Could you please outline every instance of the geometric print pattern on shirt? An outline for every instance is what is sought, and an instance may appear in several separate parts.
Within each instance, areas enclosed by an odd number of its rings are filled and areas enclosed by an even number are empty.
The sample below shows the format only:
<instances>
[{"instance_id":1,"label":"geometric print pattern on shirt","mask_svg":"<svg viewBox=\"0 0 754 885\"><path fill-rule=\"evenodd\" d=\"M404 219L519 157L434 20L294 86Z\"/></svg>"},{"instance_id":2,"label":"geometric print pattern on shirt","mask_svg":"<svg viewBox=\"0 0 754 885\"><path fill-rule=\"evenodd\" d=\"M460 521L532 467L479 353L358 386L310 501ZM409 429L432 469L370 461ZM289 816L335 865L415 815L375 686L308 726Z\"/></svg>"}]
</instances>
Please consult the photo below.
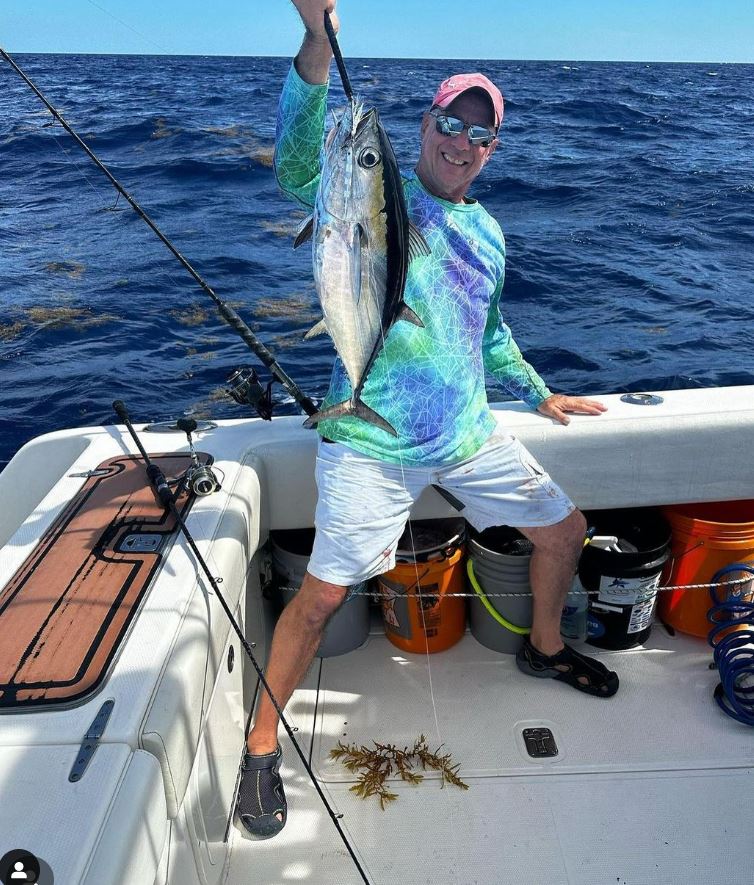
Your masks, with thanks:
<instances>
[{"instance_id":1,"label":"geometric print pattern on shirt","mask_svg":"<svg viewBox=\"0 0 754 885\"><path fill-rule=\"evenodd\" d=\"M409 217L425 237L431 254L414 259L409 266L403 300L423 320L424 328L401 320L391 326L363 387L361 399L394 427L398 437L355 417L321 421L317 429L323 435L369 455L395 463L431 465L450 463L469 457L486 441L495 426L485 390L485 370L509 393L534 408L550 394L544 382L523 357L501 315L500 304L505 268L505 240L498 224L478 202L454 204L429 195L413 171L402 176ZM307 207L313 206L319 180L320 156L326 110L327 86L307 85L291 66L279 103L274 171L283 191ZM323 408L350 398L352 389L340 359L336 357Z\"/></svg>"}]
</instances>

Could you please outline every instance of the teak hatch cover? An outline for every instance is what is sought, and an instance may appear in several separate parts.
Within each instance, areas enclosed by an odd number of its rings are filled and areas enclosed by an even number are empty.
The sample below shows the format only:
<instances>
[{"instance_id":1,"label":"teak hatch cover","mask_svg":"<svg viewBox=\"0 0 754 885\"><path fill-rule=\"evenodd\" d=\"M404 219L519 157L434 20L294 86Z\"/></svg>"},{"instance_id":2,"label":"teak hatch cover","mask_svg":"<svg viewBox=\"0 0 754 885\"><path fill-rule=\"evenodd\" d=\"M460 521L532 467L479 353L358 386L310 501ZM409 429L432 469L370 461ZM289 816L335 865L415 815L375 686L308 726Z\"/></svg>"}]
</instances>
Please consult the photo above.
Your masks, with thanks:
<instances>
[{"instance_id":1,"label":"teak hatch cover","mask_svg":"<svg viewBox=\"0 0 754 885\"><path fill-rule=\"evenodd\" d=\"M138 457L120 456L103 462L42 537L38 545L0 593L0 709L27 709L54 704L71 704L93 693L100 685L178 527L173 516L162 508L148 483L144 463ZM181 476L189 465L189 455L151 455L168 480ZM194 498L183 491L178 500L179 513L186 514ZM211 456L199 454L201 463L211 463Z\"/></svg>"}]
</instances>

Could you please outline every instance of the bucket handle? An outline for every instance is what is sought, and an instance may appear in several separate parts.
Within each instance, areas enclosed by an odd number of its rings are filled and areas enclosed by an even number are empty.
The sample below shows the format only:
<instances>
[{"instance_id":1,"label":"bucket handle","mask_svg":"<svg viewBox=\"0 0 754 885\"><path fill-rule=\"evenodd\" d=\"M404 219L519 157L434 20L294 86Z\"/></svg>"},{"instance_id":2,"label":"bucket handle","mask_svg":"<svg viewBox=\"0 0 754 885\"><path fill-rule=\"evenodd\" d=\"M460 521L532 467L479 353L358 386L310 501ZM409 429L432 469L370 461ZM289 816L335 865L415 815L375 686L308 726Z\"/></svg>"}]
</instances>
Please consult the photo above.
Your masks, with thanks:
<instances>
[{"instance_id":1,"label":"bucket handle","mask_svg":"<svg viewBox=\"0 0 754 885\"><path fill-rule=\"evenodd\" d=\"M661 574L667 574L667 581L670 581L676 567L676 565L682 558L701 547L705 547L704 538L698 542L698 543L676 555L672 551L669 551L668 557L663 567Z\"/></svg>"},{"instance_id":2,"label":"bucket handle","mask_svg":"<svg viewBox=\"0 0 754 885\"><path fill-rule=\"evenodd\" d=\"M505 619L492 605L480 585L474 573L472 558L467 558L467 575L474 590L484 607L497 623L506 629L518 635L525 636L530 634L532 628L518 626Z\"/></svg>"}]
</instances>

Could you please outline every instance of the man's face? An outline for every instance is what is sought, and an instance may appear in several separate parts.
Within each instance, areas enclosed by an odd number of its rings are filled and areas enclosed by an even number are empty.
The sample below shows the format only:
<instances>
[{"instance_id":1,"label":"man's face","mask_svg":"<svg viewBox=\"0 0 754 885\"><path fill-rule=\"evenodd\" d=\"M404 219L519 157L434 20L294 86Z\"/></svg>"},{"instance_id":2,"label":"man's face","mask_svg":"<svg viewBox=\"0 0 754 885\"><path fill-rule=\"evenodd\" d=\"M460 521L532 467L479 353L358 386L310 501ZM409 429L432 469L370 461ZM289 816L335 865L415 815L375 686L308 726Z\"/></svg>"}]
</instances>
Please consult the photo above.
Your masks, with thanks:
<instances>
[{"instance_id":1,"label":"man's face","mask_svg":"<svg viewBox=\"0 0 754 885\"><path fill-rule=\"evenodd\" d=\"M457 136L446 136L436 131L436 118L427 113L423 117L421 132L421 152L416 171L425 187L436 196L454 202L461 202L468 189L496 148L498 141L497 137L488 147L469 144L467 129ZM490 101L478 93L468 91L463 93L441 112L458 118L469 124L477 124L489 127L494 130L494 116Z\"/></svg>"}]
</instances>

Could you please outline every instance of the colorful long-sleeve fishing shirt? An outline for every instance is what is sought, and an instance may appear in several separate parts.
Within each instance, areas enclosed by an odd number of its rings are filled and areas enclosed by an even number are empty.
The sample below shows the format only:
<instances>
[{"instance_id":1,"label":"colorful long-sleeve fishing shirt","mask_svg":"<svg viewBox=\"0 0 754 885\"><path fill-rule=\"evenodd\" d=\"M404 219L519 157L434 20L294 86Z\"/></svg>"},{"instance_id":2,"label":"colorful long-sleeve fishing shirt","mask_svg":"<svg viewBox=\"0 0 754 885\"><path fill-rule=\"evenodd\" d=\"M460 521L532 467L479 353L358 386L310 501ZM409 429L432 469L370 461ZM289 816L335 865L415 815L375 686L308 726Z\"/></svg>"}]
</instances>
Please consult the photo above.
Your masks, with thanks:
<instances>
[{"instance_id":1,"label":"colorful long-sleeve fishing shirt","mask_svg":"<svg viewBox=\"0 0 754 885\"><path fill-rule=\"evenodd\" d=\"M425 190L414 171L402 175L409 218L424 236L432 254L414 259L409 265L403 301L423 320L423 328L400 320L393 324L362 388L361 399L396 429L395 437L379 427L355 417L323 420L317 427L321 435L381 460L415 466L445 464L469 458L487 439L497 425L488 404L485 386L485 369L511 394L535 409L550 393L544 382L522 356L499 310L505 267L505 241L499 225L478 202L456 204L437 198ZM326 112L327 85L307 85L292 65L279 102L274 169L281 189L306 207L313 207L320 177L320 156ZM351 398L352 388L340 359L336 358L323 409Z\"/></svg>"}]
</instances>

